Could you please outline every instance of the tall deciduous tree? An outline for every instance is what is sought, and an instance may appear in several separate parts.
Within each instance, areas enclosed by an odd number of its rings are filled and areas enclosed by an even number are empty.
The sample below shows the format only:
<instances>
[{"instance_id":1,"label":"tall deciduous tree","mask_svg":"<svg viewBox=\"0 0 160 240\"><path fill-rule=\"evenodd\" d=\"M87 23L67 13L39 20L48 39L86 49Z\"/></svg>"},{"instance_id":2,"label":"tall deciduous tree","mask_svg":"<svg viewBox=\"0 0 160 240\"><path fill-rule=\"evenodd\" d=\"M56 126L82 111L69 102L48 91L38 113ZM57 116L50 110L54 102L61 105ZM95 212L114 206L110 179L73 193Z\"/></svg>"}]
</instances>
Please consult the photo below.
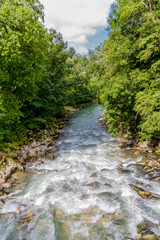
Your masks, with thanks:
<instances>
[{"instance_id":1,"label":"tall deciduous tree","mask_svg":"<svg viewBox=\"0 0 160 240\"><path fill-rule=\"evenodd\" d=\"M97 82L98 89L100 100L104 104L106 111L106 117L109 124L111 133L121 130L121 132L126 133L132 132L133 133L138 131L143 139L160 135L160 72L159 68L160 64L160 3L156 0L117 0L112 6L111 13L108 22L109 37L103 45L100 54L96 50L95 55L98 63L103 62L100 66L104 66L99 68L94 75L92 82Z\"/></svg>"},{"instance_id":2,"label":"tall deciduous tree","mask_svg":"<svg viewBox=\"0 0 160 240\"><path fill-rule=\"evenodd\" d=\"M52 29L48 30L44 27L43 22L44 18L43 7L38 0L3 0L0 4L0 141L8 142L16 140L19 137L26 135L27 129L34 129L48 127L53 122L53 118L61 116L64 112L64 107L68 104L72 105L78 103L89 101L92 97L88 88L87 77L86 73L84 72L86 64L87 58L75 55L74 49L68 49L68 45L64 42L61 34Z\"/></svg>"},{"instance_id":3,"label":"tall deciduous tree","mask_svg":"<svg viewBox=\"0 0 160 240\"><path fill-rule=\"evenodd\" d=\"M1 138L6 136L11 137L12 133L8 133L16 129L16 125L20 123L20 119L23 115L21 109L26 101L31 101L35 95L37 90L37 82L41 81L43 73L44 59L44 53L48 47L48 40L45 29L40 19L43 15L42 8L38 1L26 1L14 0L15 1L5 0L0 3L0 34L1 32L0 41L0 76L1 96L3 108L3 112L0 117L1 133Z\"/></svg>"}]
</instances>

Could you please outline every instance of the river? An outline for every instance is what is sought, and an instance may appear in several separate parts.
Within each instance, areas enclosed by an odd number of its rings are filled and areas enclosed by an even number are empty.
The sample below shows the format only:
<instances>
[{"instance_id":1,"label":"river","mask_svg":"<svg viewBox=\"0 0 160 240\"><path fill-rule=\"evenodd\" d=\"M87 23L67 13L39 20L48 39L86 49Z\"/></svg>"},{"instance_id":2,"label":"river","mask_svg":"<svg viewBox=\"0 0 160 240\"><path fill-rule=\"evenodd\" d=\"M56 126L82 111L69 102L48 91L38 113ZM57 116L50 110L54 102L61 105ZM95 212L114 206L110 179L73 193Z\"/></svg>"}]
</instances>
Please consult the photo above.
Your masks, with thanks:
<instances>
[{"instance_id":1,"label":"river","mask_svg":"<svg viewBox=\"0 0 160 240\"><path fill-rule=\"evenodd\" d=\"M16 240L20 239L33 240L98 240L102 239L115 240L121 240L127 238L136 238L138 230L141 231L140 227L136 226L142 223L147 226L147 231L160 236L159 226L160 218L160 200L156 199L143 199L131 186L131 184L141 187L156 194L160 193L160 183L151 181L145 176L147 172L141 165L136 163L143 158L143 154L135 155L133 150L122 151L119 146L119 139L111 136L101 124L97 121L104 109L99 105L91 105L75 113L64 127L65 136L59 138L56 144L58 148L55 159L39 166L33 165L35 172L27 176L26 180L14 188L8 195L9 200L0 208L0 240ZM116 168L120 163L124 169Z\"/></svg>"}]
</instances>

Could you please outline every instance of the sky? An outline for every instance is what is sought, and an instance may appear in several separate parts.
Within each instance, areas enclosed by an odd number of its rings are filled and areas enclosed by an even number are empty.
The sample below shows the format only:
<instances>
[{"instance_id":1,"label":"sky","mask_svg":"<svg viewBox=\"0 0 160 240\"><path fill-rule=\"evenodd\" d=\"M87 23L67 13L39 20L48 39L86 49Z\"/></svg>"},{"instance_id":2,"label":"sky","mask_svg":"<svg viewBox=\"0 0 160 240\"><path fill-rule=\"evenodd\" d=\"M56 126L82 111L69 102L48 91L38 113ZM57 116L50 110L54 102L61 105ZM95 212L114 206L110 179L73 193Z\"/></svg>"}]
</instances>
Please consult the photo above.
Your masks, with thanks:
<instances>
[{"instance_id":1,"label":"sky","mask_svg":"<svg viewBox=\"0 0 160 240\"><path fill-rule=\"evenodd\" d=\"M59 32L63 35L63 39L69 43L69 47L74 47L77 53L82 54L87 54L88 49L93 49L101 43L103 43L106 38L107 40L107 32L104 30L107 26L107 15L108 17L110 7L114 0L40 0L43 5L44 5L45 9L45 23L48 28L53 28Z\"/></svg>"}]
</instances>

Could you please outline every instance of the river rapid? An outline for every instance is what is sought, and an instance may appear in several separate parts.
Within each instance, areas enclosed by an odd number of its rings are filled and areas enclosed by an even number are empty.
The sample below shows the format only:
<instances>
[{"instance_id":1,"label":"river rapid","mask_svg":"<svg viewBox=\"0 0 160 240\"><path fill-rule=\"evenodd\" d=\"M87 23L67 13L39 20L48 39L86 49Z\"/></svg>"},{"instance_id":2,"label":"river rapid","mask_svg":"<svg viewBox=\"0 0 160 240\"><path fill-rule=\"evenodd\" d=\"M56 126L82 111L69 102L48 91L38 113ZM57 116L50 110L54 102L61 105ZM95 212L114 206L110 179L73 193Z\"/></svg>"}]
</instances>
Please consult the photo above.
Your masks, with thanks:
<instances>
[{"instance_id":1,"label":"river rapid","mask_svg":"<svg viewBox=\"0 0 160 240\"><path fill-rule=\"evenodd\" d=\"M111 136L102 125L97 121L104 109L99 105L91 105L81 110L73 115L69 122L65 124L64 129L65 135L59 138L56 144L58 148L55 159L40 165L33 164L33 172L27 175L26 179L10 191L8 197L8 201L0 208L0 239L3 240L66 240L98 240L102 239L115 240L120 240L130 238L136 239L137 231L142 231L140 225L145 225L149 234L154 234L158 237L160 234L160 199L145 199L140 196L130 184L138 186L156 194L160 193L160 183L152 181L146 177L147 170L140 164L136 164L143 158L143 154L135 155L133 150L129 149L122 151L119 146L119 139ZM124 169L120 169L122 165Z\"/></svg>"}]
</instances>

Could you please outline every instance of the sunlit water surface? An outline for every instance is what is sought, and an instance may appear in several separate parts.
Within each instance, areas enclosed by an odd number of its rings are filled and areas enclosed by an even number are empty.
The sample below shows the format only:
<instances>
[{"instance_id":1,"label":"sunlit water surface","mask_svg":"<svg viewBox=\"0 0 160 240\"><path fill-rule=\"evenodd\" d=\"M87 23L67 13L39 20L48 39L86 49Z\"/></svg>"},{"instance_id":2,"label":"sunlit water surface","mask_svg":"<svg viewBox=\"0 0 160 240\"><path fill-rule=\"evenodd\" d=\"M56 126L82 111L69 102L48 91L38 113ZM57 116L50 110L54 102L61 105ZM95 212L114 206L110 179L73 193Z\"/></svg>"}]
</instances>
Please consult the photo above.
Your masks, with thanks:
<instances>
[{"instance_id":1,"label":"sunlit water surface","mask_svg":"<svg viewBox=\"0 0 160 240\"><path fill-rule=\"evenodd\" d=\"M150 191L156 193L160 193L160 186L157 182L151 183L145 177L145 173L142 167L135 165L137 161L141 159L142 155L135 156L131 150L122 152L118 145L118 139L111 137L98 121L103 110L101 106L97 105L91 105L74 114L68 123L64 127L65 136L60 137L56 144L59 149L54 160L41 165L37 167L39 171L29 175L24 186L20 186L8 195L13 198L7 202L1 207L0 224L0 240L22 240L23 238L29 240L63 240L68 239L83 240L96 240L100 239L119 240L129 237L135 238L137 234L137 225L144 220L153 223L152 230L155 234L159 234L158 230L154 226L159 223L160 217L160 204L159 200L147 199L142 199L135 190L131 188L129 184L136 184L140 181L145 186L150 186ZM29 221L25 220L25 216L30 210L35 214ZM130 170L123 173L116 166L121 163L125 169ZM63 215L56 216L56 209L63 211ZM21 214L16 214L17 208L21 208Z\"/></svg>"}]
</instances>

